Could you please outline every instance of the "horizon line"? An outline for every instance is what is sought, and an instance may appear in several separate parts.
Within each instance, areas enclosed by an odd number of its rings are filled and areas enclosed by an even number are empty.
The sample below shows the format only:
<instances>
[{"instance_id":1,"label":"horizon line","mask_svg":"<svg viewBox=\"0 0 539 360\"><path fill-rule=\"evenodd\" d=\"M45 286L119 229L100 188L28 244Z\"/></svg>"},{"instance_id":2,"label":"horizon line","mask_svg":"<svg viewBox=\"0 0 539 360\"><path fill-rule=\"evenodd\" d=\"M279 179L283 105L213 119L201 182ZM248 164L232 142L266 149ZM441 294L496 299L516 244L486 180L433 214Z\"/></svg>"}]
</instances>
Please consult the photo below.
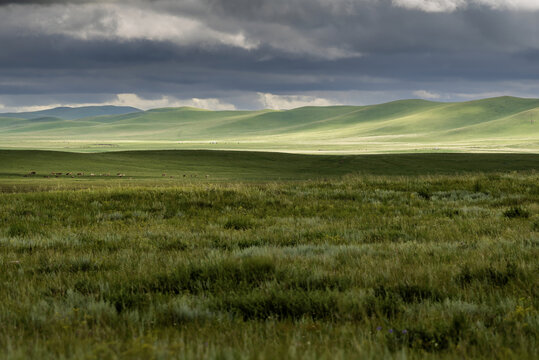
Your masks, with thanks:
<instances>
[{"instance_id":1,"label":"horizon line","mask_svg":"<svg viewBox=\"0 0 539 360\"><path fill-rule=\"evenodd\" d=\"M105 107L124 108L132 108L140 112L146 112L167 109L191 109L201 111L215 112L226 111L250 111L254 112L259 111L288 111L306 108L319 108L342 107L362 107L382 105L387 104L404 101L423 101L432 103L449 104L466 103L497 99L508 98L527 100L539 100L539 98L531 97L525 97L506 95L499 95L501 96L487 97L470 100L458 101L445 101L438 99L410 98L405 98L377 103L363 104L344 104L322 105L307 105L290 108L286 108L274 109L270 108L252 109L212 109L200 108L192 106L170 106L151 108L145 110L131 105L117 105L104 103L102 104L81 104L80 106L72 105L67 105L53 106L39 110L29 111L18 111L0 112L0 116L4 115L32 113L37 113L51 110L64 109L72 109L95 108Z\"/></svg>"}]
</instances>

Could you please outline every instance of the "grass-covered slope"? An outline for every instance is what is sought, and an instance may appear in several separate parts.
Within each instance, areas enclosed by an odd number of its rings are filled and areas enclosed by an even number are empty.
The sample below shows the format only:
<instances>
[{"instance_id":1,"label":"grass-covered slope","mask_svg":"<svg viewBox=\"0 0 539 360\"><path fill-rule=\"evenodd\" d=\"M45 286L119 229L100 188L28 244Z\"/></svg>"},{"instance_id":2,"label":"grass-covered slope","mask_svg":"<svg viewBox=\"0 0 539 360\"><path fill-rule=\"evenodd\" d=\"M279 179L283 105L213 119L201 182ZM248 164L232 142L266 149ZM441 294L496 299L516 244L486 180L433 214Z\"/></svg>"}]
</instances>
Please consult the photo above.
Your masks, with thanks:
<instances>
[{"instance_id":1,"label":"grass-covered slope","mask_svg":"<svg viewBox=\"0 0 539 360\"><path fill-rule=\"evenodd\" d=\"M483 149L517 151L539 151L539 100L505 97L459 103L440 103L421 100L405 100L370 106L305 107L286 111L207 111L190 108L169 108L112 116L89 117L75 120L66 120L49 118L45 121L0 119L0 139L6 148L56 148L61 147L77 150L86 150L112 144L126 149L147 148L185 148L256 149L290 151L345 151L350 152L431 150L439 146L449 150L464 150Z\"/></svg>"}]
</instances>

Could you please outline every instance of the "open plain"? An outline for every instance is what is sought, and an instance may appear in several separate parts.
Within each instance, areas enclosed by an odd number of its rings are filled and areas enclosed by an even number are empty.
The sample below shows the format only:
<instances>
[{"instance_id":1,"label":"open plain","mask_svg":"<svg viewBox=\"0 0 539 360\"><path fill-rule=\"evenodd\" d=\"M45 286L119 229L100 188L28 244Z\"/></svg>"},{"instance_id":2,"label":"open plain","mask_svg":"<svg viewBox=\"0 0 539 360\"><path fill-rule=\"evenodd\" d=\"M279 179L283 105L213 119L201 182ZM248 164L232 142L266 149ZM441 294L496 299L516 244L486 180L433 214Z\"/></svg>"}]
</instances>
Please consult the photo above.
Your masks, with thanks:
<instances>
[{"instance_id":1,"label":"open plain","mask_svg":"<svg viewBox=\"0 0 539 360\"><path fill-rule=\"evenodd\" d=\"M90 154L38 151L1 151L0 198L0 358L198 359L202 358L245 359L305 358L336 359L363 358L536 358L538 333L539 179L539 154L411 154L323 156L252 152L186 151L111 152Z\"/></svg>"}]
</instances>

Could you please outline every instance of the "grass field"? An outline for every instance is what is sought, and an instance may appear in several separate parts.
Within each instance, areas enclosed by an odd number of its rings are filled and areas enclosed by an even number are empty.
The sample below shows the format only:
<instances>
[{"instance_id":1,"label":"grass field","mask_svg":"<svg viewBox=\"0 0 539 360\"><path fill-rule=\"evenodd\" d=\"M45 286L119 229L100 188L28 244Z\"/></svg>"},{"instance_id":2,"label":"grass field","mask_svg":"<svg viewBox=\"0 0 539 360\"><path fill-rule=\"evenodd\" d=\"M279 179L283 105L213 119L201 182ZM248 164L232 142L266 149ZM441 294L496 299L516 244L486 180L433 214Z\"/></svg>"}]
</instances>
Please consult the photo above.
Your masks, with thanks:
<instances>
[{"instance_id":1,"label":"grass field","mask_svg":"<svg viewBox=\"0 0 539 360\"><path fill-rule=\"evenodd\" d=\"M539 168L539 154L384 154L362 155L311 155L276 153L224 151L134 151L130 152L82 153L39 151L20 151L0 150L0 179L3 184L80 184L121 181L125 184L132 180L136 183L143 180L152 181L157 179L160 183L179 184L196 181L251 181L300 180L333 178L350 174L393 175L416 175L520 171L525 171ZM58 178L50 174L54 172L64 174ZM118 172L126 175L121 179L117 179ZM23 177L31 172L36 172L35 176ZM76 178L64 175L71 172ZM81 171L85 176L76 176ZM162 178L163 172L167 177Z\"/></svg>"},{"instance_id":2,"label":"grass field","mask_svg":"<svg viewBox=\"0 0 539 360\"><path fill-rule=\"evenodd\" d=\"M263 359L436 358L533 359L538 357L539 313L539 174L539 154L403 154L358 156L317 156L269 153L191 151L125 152L89 154L31 151L0 151L0 358L163 359ZM85 172L84 176L43 178L53 172ZM123 178L99 175L125 173ZM33 170L37 175L23 177Z\"/></svg>"},{"instance_id":3,"label":"grass field","mask_svg":"<svg viewBox=\"0 0 539 360\"><path fill-rule=\"evenodd\" d=\"M73 118L74 114L89 114L88 109L41 113L19 115L27 118L0 117L0 149L31 149L95 152L127 150L192 149L275 151L279 152L345 154L403 152L506 152L539 153L539 100L508 97L500 97L475 101L456 103L444 103L421 100L405 100L376 105L359 106L306 107L284 111L209 111L191 108L168 108L117 115Z\"/></svg>"}]
</instances>

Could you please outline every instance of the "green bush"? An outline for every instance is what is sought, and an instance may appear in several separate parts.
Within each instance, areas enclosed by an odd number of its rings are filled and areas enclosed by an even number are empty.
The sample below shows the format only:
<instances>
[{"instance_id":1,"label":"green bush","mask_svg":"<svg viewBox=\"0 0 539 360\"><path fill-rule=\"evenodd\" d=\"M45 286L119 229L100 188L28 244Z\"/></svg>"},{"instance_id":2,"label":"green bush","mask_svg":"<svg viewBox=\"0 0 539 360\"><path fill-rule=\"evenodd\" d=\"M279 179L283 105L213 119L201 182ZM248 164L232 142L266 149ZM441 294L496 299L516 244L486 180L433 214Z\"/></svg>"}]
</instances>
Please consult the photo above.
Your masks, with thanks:
<instances>
[{"instance_id":1,"label":"green bush","mask_svg":"<svg viewBox=\"0 0 539 360\"><path fill-rule=\"evenodd\" d=\"M225 222L224 227L225 229L240 230L247 230L253 227L254 223L252 220L246 217L241 217L236 217L230 218Z\"/></svg>"},{"instance_id":2,"label":"green bush","mask_svg":"<svg viewBox=\"0 0 539 360\"><path fill-rule=\"evenodd\" d=\"M519 277L520 272L515 263L507 263L504 269L497 269L491 266L471 270L468 266L465 266L457 276L456 281L462 285L472 284L474 281L486 283L495 286L505 286L512 280Z\"/></svg>"},{"instance_id":3,"label":"green bush","mask_svg":"<svg viewBox=\"0 0 539 360\"><path fill-rule=\"evenodd\" d=\"M503 212L503 215L508 218L529 218L530 215L528 211L519 207L513 207Z\"/></svg>"}]
</instances>

